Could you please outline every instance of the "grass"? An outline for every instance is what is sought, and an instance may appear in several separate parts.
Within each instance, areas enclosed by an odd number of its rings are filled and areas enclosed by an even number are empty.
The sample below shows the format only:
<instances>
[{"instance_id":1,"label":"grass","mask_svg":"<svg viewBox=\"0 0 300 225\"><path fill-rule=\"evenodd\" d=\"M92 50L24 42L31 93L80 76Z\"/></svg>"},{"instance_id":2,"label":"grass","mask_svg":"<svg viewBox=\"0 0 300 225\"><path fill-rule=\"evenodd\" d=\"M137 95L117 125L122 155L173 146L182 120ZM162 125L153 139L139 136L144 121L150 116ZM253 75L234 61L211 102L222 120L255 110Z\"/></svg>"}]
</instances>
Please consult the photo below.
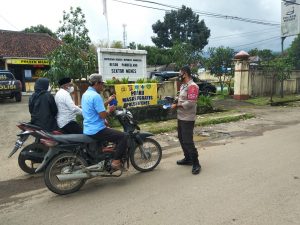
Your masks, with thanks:
<instances>
[{"instance_id":1,"label":"grass","mask_svg":"<svg viewBox=\"0 0 300 225\"><path fill-rule=\"evenodd\" d=\"M252 98L244 101L260 106L267 105L268 105L272 102L270 102L270 98L269 96L267 97L260 97ZM279 102L277 103L283 102L300 101L300 95L287 95L282 98L279 96L274 96L273 98L273 102Z\"/></svg>"},{"instance_id":2,"label":"grass","mask_svg":"<svg viewBox=\"0 0 300 225\"><path fill-rule=\"evenodd\" d=\"M195 126L203 126L215 124L232 122L242 120L253 118L255 116L252 114L239 113L232 111L228 111L230 112L213 113L202 115L198 115L196 120L195 122ZM147 131L155 134L168 132L177 130L177 119L172 119L174 120L162 121L158 123L156 122L151 122L139 124L140 127L142 131Z\"/></svg>"}]
</instances>

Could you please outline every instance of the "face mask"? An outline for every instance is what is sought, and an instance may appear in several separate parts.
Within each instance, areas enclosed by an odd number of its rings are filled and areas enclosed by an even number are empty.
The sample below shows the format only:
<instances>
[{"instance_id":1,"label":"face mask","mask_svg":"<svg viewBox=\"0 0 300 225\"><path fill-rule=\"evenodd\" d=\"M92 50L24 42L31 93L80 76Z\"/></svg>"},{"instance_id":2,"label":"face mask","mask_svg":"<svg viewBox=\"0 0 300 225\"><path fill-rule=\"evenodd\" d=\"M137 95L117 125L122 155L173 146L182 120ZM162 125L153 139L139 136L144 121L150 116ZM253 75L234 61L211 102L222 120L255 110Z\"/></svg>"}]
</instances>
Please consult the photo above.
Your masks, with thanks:
<instances>
[{"instance_id":1,"label":"face mask","mask_svg":"<svg viewBox=\"0 0 300 225\"><path fill-rule=\"evenodd\" d=\"M72 86L70 88L69 86L67 90L69 93L73 93L74 91L74 87Z\"/></svg>"},{"instance_id":2,"label":"face mask","mask_svg":"<svg viewBox=\"0 0 300 225\"><path fill-rule=\"evenodd\" d=\"M49 84L48 89L47 91L50 92L52 87L51 87Z\"/></svg>"}]
</instances>

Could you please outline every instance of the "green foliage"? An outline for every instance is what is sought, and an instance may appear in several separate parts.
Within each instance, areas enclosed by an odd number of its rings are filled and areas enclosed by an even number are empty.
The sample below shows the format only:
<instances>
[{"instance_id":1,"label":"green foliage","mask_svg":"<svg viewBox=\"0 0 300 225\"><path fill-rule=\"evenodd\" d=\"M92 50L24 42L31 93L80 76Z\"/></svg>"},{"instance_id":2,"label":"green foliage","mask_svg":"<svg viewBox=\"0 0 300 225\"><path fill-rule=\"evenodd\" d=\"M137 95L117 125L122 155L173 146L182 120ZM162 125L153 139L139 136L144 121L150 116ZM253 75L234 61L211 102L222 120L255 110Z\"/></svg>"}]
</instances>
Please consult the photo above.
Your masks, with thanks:
<instances>
[{"instance_id":1,"label":"green foliage","mask_svg":"<svg viewBox=\"0 0 300 225\"><path fill-rule=\"evenodd\" d=\"M227 71L224 71L224 68L231 68L232 66L232 62L234 55L234 50L228 47L224 48L226 47L220 46L222 47L214 48L209 48L209 53L210 57L209 58L205 63L206 68L210 70L211 72L212 73L218 76L218 75L222 75Z\"/></svg>"},{"instance_id":2,"label":"green foliage","mask_svg":"<svg viewBox=\"0 0 300 225\"><path fill-rule=\"evenodd\" d=\"M145 83L145 79L143 78L139 78L141 79L137 79L136 83Z\"/></svg>"},{"instance_id":3,"label":"green foliage","mask_svg":"<svg viewBox=\"0 0 300 225\"><path fill-rule=\"evenodd\" d=\"M166 12L163 23L159 20L154 24L152 26L153 31L156 35L156 37L152 37L152 40L155 45L160 48L168 48L172 47L176 43L185 43L193 46L194 50L201 51L208 43L208 39L210 35L210 30L206 26L203 20L199 21L199 15L195 14L192 9L183 5L181 9L177 10L173 10L170 12Z\"/></svg>"},{"instance_id":4,"label":"green foliage","mask_svg":"<svg viewBox=\"0 0 300 225\"><path fill-rule=\"evenodd\" d=\"M129 82L129 77L124 77L121 79L121 83L124 84L128 84Z\"/></svg>"},{"instance_id":5,"label":"green foliage","mask_svg":"<svg viewBox=\"0 0 300 225\"><path fill-rule=\"evenodd\" d=\"M91 41L88 35L88 30L85 26L86 20L81 8L79 7L76 8L70 7L70 14L63 10L63 21L60 21L61 25L62 26L58 28L57 32L57 36L66 44L70 44L84 51L88 51L89 49L89 45Z\"/></svg>"},{"instance_id":6,"label":"green foliage","mask_svg":"<svg viewBox=\"0 0 300 225\"><path fill-rule=\"evenodd\" d=\"M279 56L269 62L267 67L266 68L266 72L270 74L275 78L281 82L281 97L283 97L283 81L289 78L290 78L291 73L293 68L292 63L289 57L287 56L281 55L283 56ZM273 93L273 89L271 95L271 100L269 101L273 101L272 99Z\"/></svg>"},{"instance_id":7,"label":"green foliage","mask_svg":"<svg viewBox=\"0 0 300 225\"><path fill-rule=\"evenodd\" d=\"M197 106L200 107L208 107L208 108L212 107L212 101L211 97L202 95L200 95L197 101Z\"/></svg>"},{"instance_id":8,"label":"green foliage","mask_svg":"<svg viewBox=\"0 0 300 225\"><path fill-rule=\"evenodd\" d=\"M272 102L275 103L284 103L300 101L300 96L298 95L287 95L282 98L278 96L276 96L274 97ZM252 98L244 101L251 103L255 105L261 106L268 105L271 103L269 97L255 97L257 98Z\"/></svg>"},{"instance_id":9,"label":"green foliage","mask_svg":"<svg viewBox=\"0 0 300 225\"><path fill-rule=\"evenodd\" d=\"M294 68L298 70L300 69L300 34L296 37L298 38L295 38L290 47L288 50L288 56L291 63Z\"/></svg>"},{"instance_id":10,"label":"green foliage","mask_svg":"<svg viewBox=\"0 0 300 225\"><path fill-rule=\"evenodd\" d=\"M111 48L113 48L122 49L123 47L123 45L121 41L113 41L111 44Z\"/></svg>"},{"instance_id":11,"label":"green foliage","mask_svg":"<svg viewBox=\"0 0 300 225\"><path fill-rule=\"evenodd\" d=\"M71 6L70 13L64 12L62 26L58 30L57 34L59 38L63 41L63 44L54 51L49 57L51 67L49 71L45 74L50 78L52 82L57 82L60 78L65 77L69 77L73 79L80 79L84 78L86 79L88 75L94 72L96 68L96 53L95 49L89 46L90 42L90 38L88 36L88 31L85 27L85 17L80 8L76 8L75 11Z\"/></svg>"},{"instance_id":12,"label":"green foliage","mask_svg":"<svg viewBox=\"0 0 300 225\"><path fill-rule=\"evenodd\" d=\"M146 50L147 52L147 64L150 65L162 65L169 64L172 62L170 56L170 51L169 49L165 49L159 48L155 46L144 46L140 44L137 44L135 42L131 42L129 45L129 48L132 49L136 49L136 44L137 46L139 50Z\"/></svg>"},{"instance_id":13,"label":"green foliage","mask_svg":"<svg viewBox=\"0 0 300 225\"><path fill-rule=\"evenodd\" d=\"M117 84L119 84L122 82L118 79L108 79L104 82L108 85Z\"/></svg>"},{"instance_id":14,"label":"green foliage","mask_svg":"<svg viewBox=\"0 0 300 225\"><path fill-rule=\"evenodd\" d=\"M195 63L202 60L202 58L199 51L194 51L194 47L190 44L186 43L182 43L176 42L170 50L170 55L171 61L175 63L176 65L176 70L180 70L181 67L185 65L189 65Z\"/></svg>"},{"instance_id":15,"label":"green foliage","mask_svg":"<svg viewBox=\"0 0 300 225\"><path fill-rule=\"evenodd\" d=\"M142 78L139 79L135 82L138 83L157 83L158 81L154 79L146 78L148 79Z\"/></svg>"},{"instance_id":16,"label":"green foliage","mask_svg":"<svg viewBox=\"0 0 300 225\"><path fill-rule=\"evenodd\" d=\"M234 50L228 47L224 48L226 47L220 46L222 47L214 48L209 48L209 51L210 57L204 62L206 69L210 70L212 75L213 74L218 78L221 89L221 92L223 92L223 88L226 83L230 84L234 74L233 64ZM230 85L227 87L230 89ZM227 69L230 68L230 70Z\"/></svg>"},{"instance_id":17,"label":"green foliage","mask_svg":"<svg viewBox=\"0 0 300 225\"><path fill-rule=\"evenodd\" d=\"M254 49L253 49L248 52L250 56L259 56L259 58L260 58L262 62L268 62L273 59L275 58L275 56L272 52L271 50L267 49L259 50L256 48Z\"/></svg>"},{"instance_id":18,"label":"green foliage","mask_svg":"<svg viewBox=\"0 0 300 225\"><path fill-rule=\"evenodd\" d=\"M40 24L36 26L32 26L28 28L25 28L23 31L27 33L46 33L48 34L52 37L57 38L55 33L53 33L50 29L43 25Z\"/></svg>"},{"instance_id":19,"label":"green foliage","mask_svg":"<svg viewBox=\"0 0 300 225\"><path fill-rule=\"evenodd\" d=\"M290 77L292 70L292 66L290 60L287 56L279 56L274 59L269 63L269 67L272 73L275 74L276 80L277 78L280 82L281 81L288 79Z\"/></svg>"}]
</instances>

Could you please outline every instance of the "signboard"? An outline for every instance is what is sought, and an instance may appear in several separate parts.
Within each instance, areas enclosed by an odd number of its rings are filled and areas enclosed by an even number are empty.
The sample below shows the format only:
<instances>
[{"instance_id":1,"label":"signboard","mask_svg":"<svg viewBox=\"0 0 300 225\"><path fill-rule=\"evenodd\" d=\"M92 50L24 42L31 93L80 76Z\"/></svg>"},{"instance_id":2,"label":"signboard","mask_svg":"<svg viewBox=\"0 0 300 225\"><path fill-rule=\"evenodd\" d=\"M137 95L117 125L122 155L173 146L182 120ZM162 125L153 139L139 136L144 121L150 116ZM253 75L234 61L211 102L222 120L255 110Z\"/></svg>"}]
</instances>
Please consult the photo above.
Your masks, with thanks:
<instances>
[{"instance_id":1,"label":"signboard","mask_svg":"<svg viewBox=\"0 0 300 225\"><path fill-rule=\"evenodd\" d=\"M25 65L23 64L30 65L49 65L49 60L41 59L15 59L11 58L13 59L8 59L6 60L7 64L21 64Z\"/></svg>"},{"instance_id":2,"label":"signboard","mask_svg":"<svg viewBox=\"0 0 300 225\"><path fill-rule=\"evenodd\" d=\"M127 103L129 107L136 107L141 106L156 105L157 103L157 84L155 83L144 83L142 84L121 84L115 85L116 96L118 103L119 106L123 106L125 102L126 103Z\"/></svg>"},{"instance_id":3,"label":"signboard","mask_svg":"<svg viewBox=\"0 0 300 225\"><path fill-rule=\"evenodd\" d=\"M146 70L146 56L147 52L143 50L118 49L117 49L106 49L100 49L99 56L98 54L100 66L100 74L102 74L104 80L110 80L114 78L118 79L127 78L131 81L136 81L137 79L146 78L147 73Z\"/></svg>"},{"instance_id":4,"label":"signboard","mask_svg":"<svg viewBox=\"0 0 300 225\"><path fill-rule=\"evenodd\" d=\"M291 0L287 1L282 1L281 4L281 35L282 37L286 37L295 35L299 34L300 22L299 16L300 16L299 11L300 13L300 0Z\"/></svg>"}]
</instances>

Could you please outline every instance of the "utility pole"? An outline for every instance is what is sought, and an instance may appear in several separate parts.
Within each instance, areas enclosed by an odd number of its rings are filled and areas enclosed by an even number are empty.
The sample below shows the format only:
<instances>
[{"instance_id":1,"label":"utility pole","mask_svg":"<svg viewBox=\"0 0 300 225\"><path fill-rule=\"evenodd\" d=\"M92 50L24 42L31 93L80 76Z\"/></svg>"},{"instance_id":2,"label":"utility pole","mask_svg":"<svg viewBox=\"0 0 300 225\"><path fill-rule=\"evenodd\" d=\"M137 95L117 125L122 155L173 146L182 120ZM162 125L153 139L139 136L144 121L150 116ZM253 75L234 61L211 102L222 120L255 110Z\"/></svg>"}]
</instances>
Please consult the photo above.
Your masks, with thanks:
<instances>
[{"instance_id":1,"label":"utility pole","mask_svg":"<svg viewBox=\"0 0 300 225\"><path fill-rule=\"evenodd\" d=\"M128 25L124 24L123 25L123 48L127 48L127 39L126 26Z\"/></svg>"}]
</instances>

